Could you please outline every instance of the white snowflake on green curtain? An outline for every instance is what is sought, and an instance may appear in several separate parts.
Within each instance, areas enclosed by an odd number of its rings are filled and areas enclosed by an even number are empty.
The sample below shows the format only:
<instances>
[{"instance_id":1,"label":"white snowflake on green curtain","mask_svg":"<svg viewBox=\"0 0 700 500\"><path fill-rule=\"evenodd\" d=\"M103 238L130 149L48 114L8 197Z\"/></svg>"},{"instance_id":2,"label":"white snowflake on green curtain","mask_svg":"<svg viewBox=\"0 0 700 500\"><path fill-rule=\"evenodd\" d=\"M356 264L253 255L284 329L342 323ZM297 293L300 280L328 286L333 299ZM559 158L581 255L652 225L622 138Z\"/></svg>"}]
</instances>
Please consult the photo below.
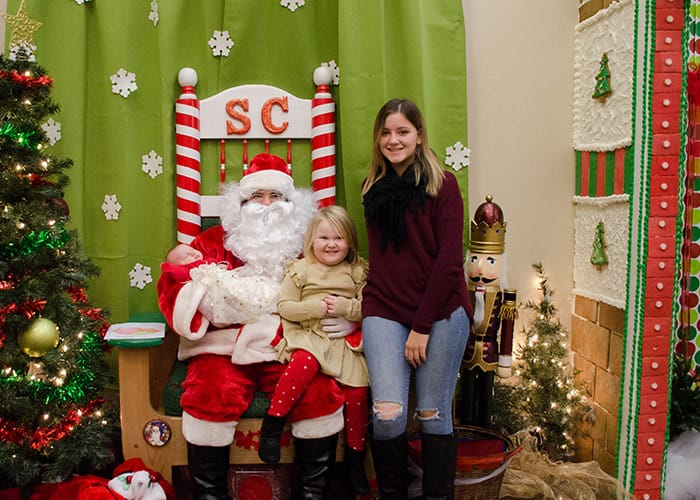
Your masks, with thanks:
<instances>
[{"instance_id":1,"label":"white snowflake on green curtain","mask_svg":"<svg viewBox=\"0 0 700 500\"><path fill-rule=\"evenodd\" d=\"M223 56L228 57L230 52L230 48L234 46L234 41L230 37L228 30L221 31L215 30L211 38L209 39L208 44L211 48L214 56Z\"/></svg>"},{"instance_id":2,"label":"white snowflake on green curtain","mask_svg":"<svg viewBox=\"0 0 700 500\"><path fill-rule=\"evenodd\" d=\"M150 10L149 12L148 19L152 22L154 26L158 26L157 25L159 21L159 15L158 4L157 0L152 0L150 4Z\"/></svg>"},{"instance_id":3,"label":"white snowflake on green curtain","mask_svg":"<svg viewBox=\"0 0 700 500\"><path fill-rule=\"evenodd\" d=\"M297 8L305 5L305 1L303 0L281 0L280 5L287 8L292 12L296 11Z\"/></svg>"},{"instance_id":4,"label":"white snowflake on green curtain","mask_svg":"<svg viewBox=\"0 0 700 500\"><path fill-rule=\"evenodd\" d=\"M19 44L13 44L10 48L10 50L8 58L11 60L16 61L20 56L27 60L32 62L36 61L35 52L37 48L35 45L24 42L20 42Z\"/></svg>"},{"instance_id":5,"label":"white snowflake on green curtain","mask_svg":"<svg viewBox=\"0 0 700 500\"><path fill-rule=\"evenodd\" d=\"M51 146L55 145L61 138L61 122L56 122L53 118L49 118L42 126L42 128L46 134L48 139Z\"/></svg>"},{"instance_id":6,"label":"white snowflake on green curtain","mask_svg":"<svg viewBox=\"0 0 700 500\"><path fill-rule=\"evenodd\" d=\"M159 155L152 149L147 155L142 155L142 171L148 174L152 179L163 173L163 158Z\"/></svg>"},{"instance_id":7,"label":"white snowflake on green curtain","mask_svg":"<svg viewBox=\"0 0 700 500\"><path fill-rule=\"evenodd\" d=\"M335 60L329 60L331 61L321 63L321 66L327 67L331 70L332 76L332 84L337 86L339 83L339 68Z\"/></svg>"},{"instance_id":8,"label":"white snowflake on green curtain","mask_svg":"<svg viewBox=\"0 0 700 500\"><path fill-rule=\"evenodd\" d=\"M105 215L106 220L119 220L119 213L122 207L120 203L118 202L116 194L108 195L105 195L103 203L101 207Z\"/></svg>"},{"instance_id":9,"label":"white snowflake on green curtain","mask_svg":"<svg viewBox=\"0 0 700 500\"><path fill-rule=\"evenodd\" d=\"M147 285L153 281L151 274L151 269L149 266L145 266L140 263L136 263L132 269L129 273L130 281L130 286L142 289Z\"/></svg>"},{"instance_id":10,"label":"white snowflake on green curtain","mask_svg":"<svg viewBox=\"0 0 700 500\"><path fill-rule=\"evenodd\" d=\"M453 145L446 148L445 153L445 164L452 167L456 172L470 165L470 149L465 147L460 140Z\"/></svg>"},{"instance_id":11,"label":"white snowflake on green curtain","mask_svg":"<svg viewBox=\"0 0 700 500\"><path fill-rule=\"evenodd\" d=\"M117 73L110 76L110 79L112 83L112 92L126 98L134 91L138 89L136 82L136 75L122 68L120 68Z\"/></svg>"}]
</instances>

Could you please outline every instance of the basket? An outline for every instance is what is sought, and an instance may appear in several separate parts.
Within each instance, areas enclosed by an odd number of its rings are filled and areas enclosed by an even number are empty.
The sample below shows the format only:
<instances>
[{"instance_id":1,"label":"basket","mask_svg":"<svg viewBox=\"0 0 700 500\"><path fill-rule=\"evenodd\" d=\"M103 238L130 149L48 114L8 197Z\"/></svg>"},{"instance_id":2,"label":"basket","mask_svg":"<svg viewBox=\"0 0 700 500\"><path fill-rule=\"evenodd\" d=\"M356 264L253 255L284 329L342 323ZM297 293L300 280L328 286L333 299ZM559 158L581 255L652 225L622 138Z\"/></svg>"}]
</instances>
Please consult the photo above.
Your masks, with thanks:
<instances>
[{"instance_id":1,"label":"basket","mask_svg":"<svg viewBox=\"0 0 700 500\"><path fill-rule=\"evenodd\" d=\"M471 426L457 426L454 431L457 442L456 474L454 485L454 500L498 500L503 477L511 458L520 451L522 447L516 447L509 437L489 429ZM420 464L421 447L419 439L410 442L409 453L414 462Z\"/></svg>"}]
</instances>

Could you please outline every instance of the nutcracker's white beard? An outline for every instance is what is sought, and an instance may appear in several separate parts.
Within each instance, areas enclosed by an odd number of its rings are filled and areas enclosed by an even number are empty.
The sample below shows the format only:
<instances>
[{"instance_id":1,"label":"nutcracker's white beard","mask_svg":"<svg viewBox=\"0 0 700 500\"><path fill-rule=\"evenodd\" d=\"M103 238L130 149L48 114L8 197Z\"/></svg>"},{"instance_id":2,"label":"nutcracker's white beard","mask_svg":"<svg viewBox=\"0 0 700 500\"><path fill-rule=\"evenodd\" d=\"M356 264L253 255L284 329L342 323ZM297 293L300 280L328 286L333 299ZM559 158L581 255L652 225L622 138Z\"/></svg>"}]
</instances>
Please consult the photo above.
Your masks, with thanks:
<instances>
[{"instance_id":1,"label":"nutcracker's white beard","mask_svg":"<svg viewBox=\"0 0 700 500\"><path fill-rule=\"evenodd\" d=\"M484 319L484 310L485 296L485 292L481 291L475 291L475 301L473 315L473 328L474 330L478 329L481 325Z\"/></svg>"},{"instance_id":2,"label":"nutcracker's white beard","mask_svg":"<svg viewBox=\"0 0 700 500\"><path fill-rule=\"evenodd\" d=\"M289 195L289 201L277 201L268 206L255 202L243 203L240 208L229 211L222 219L225 234L224 247L244 262L251 275L264 276L274 279L281 280L288 264L302 253L304 233L314 208L311 197L302 192L297 192Z\"/></svg>"}]
</instances>

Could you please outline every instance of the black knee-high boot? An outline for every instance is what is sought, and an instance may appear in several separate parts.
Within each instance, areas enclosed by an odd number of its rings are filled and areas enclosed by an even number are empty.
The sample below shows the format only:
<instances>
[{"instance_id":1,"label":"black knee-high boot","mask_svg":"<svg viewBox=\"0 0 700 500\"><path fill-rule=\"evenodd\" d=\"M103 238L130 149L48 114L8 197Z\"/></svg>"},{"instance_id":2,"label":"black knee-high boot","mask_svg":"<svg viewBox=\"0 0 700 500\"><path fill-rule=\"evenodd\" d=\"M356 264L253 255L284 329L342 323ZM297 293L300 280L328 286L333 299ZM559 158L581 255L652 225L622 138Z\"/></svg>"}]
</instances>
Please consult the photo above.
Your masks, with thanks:
<instances>
[{"instance_id":1,"label":"black knee-high boot","mask_svg":"<svg viewBox=\"0 0 700 500\"><path fill-rule=\"evenodd\" d=\"M381 500L406 500L408 496L408 434L404 433L397 437L387 440L370 439L370 447L379 488L379 496Z\"/></svg>"},{"instance_id":2,"label":"black knee-high boot","mask_svg":"<svg viewBox=\"0 0 700 500\"><path fill-rule=\"evenodd\" d=\"M227 477L229 465L229 446L218 447L202 446L187 443L188 466L193 486L194 500L230 500Z\"/></svg>"},{"instance_id":3,"label":"black knee-high boot","mask_svg":"<svg viewBox=\"0 0 700 500\"><path fill-rule=\"evenodd\" d=\"M296 482L292 498L296 500L324 500L326 487L329 483L333 465L335 463L338 434L326 437L314 439L295 439L295 445L294 460L297 470Z\"/></svg>"},{"instance_id":4,"label":"black knee-high boot","mask_svg":"<svg viewBox=\"0 0 700 500\"><path fill-rule=\"evenodd\" d=\"M456 441L453 435L441 435L421 433L423 475L422 482L423 500L447 500L452 498L453 487L456 469Z\"/></svg>"},{"instance_id":5,"label":"black knee-high boot","mask_svg":"<svg viewBox=\"0 0 700 500\"><path fill-rule=\"evenodd\" d=\"M366 450L357 451L346 444L344 447L344 458L343 463L345 467L345 472L349 485L352 489L355 495L363 496L370 493L370 488L368 480L365 473L365 464Z\"/></svg>"}]
</instances>

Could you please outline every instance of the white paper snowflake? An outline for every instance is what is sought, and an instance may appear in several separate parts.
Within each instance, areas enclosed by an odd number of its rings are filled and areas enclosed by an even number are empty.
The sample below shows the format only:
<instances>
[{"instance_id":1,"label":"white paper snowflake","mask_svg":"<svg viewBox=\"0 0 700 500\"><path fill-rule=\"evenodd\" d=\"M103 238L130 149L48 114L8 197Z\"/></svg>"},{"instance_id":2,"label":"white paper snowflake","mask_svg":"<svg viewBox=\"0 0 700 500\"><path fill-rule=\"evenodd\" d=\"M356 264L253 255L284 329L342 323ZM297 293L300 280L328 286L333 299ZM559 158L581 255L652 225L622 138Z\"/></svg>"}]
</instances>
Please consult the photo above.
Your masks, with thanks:
<instances>
[{"instance_id":1,"label":"white paper snowflake","mask_svg":"<svg viewBox=\"0 0 700 500\"><path fill-rule=\"evenodd\" d=\"M42 128L46 134L48 139L51 146L55 145L61 138L61 122L56 122L53 118L49 118L42 126Z\"/></svg>"},{"instance_id":2,"label":"white paper snowflake","mask_svg":"<svg viewBox=\"0 0 700 500\"><path fill-rule=\"evenodd\" d=\"M135 287L142 289L147 285L153 281L151 274L151 267L145 266L137 262L129 273L130 279L130 286Z\"/></svg>"},{"instance_id":3,"label":"white paper snowflake","mask_svg":"<svg viewBox=\"0 0 700 500\"><path fill-rule=\"evenodd\" d=\"M27 60L31 62L35 62L36 58L34 53L37 48L35 45L30 45L25 42L20 42L19 44L15 44L11 46L8 58L13 61L16 61L19 55L20 51L24 51L24 56Z\"/></svg>"},{"instance_id":4,"label":"white paper snowflake","mask_svg":"<svg viewBox=\"0 0 700 500\"><path fill-rule=\"evenodd\" d=\"M209 39L208 44L212 49L213 56L223 56L227 57L230 52L230 48L234 45L234 41L230 38L228 30L221 31L215 30L211 38Z\"/></svg>"},{"instance_id":5,"label":"white paper snowflake","mask_svg":"<svg viewBox=\"0 0 700 500\"><path fill-rule=\"evenodd\" d=\"M117 201L117 197L115 193L115 195L105 195L103 203L101 207L105 215L106 220L118 220L120 211L122 207L121 204Z\"/></svg>"},{"instance_id":6,"label":"white paper snowflake","mask_svg":"<svg viewBox=\"0 0 700 500\"><path fill-rule=\"evenodd\" d=\"M470 165L470 149L466 147L459 141L452 146L448 146L445 152L446 156L445 160L445 164L452 167L456 172Z\"/></svg>"},{"instance_id":7,"label":"white paper snowflake","mask_svg":"<svg viewBox=\"0 0 700 500\"><path fill-rule=\"evenodd\" d=\"M157 154L153 149L146 155L142 155L142 171L148 174L152 178L156 177L163 172L163 158Z\"/></svg>"},{"instance_id":8,"label":"white paper snowflake","mask_svg":"<svg viewBox=\"0 0 700 500\"><path fill-rule=\"evenodd\" d=\"M292 12L293 12L299 7L303 6L306 2L303 0L281 0L280 5L287 8Z\"/></svg>"},{"instance_id":9,"label":"white paper snowflake","mask_svg":"<svg viewBox=\"0 0 700 500\"><path fill-rule=\"evenodd\" d=\"M159 21L159 16L158 5L157 0L152 0L150 4L150 9L148 17L149 20L153 22L154 26L158 26L157 25Z\"/></svg>"},{"instance_id":10,"label":"white paper snowflake","mask_svg":"<svg viewBox=\"0 0 700 500\"><path fill-rule=\"evenodd\" d=\"M330 60L332 61L320 63L322 67L323 66L328 67L331 71L333 76L332 83L332 84L337 85L339 84L339 68L334 60Z\"/></svg>"},{"instance_id":11,"label":"white paper snowflake","mask_svg":"<svg viewBox=\"0 0 700 500\"><path fill-rule=\"evenodd\" d=\"M112 83L112 92L120 95L125 98L129 96L131 92L137 90L136 77L135 73L128 72L121 67L118 72L110 76L110 79Z\"/></svg>"}]
</instances>

